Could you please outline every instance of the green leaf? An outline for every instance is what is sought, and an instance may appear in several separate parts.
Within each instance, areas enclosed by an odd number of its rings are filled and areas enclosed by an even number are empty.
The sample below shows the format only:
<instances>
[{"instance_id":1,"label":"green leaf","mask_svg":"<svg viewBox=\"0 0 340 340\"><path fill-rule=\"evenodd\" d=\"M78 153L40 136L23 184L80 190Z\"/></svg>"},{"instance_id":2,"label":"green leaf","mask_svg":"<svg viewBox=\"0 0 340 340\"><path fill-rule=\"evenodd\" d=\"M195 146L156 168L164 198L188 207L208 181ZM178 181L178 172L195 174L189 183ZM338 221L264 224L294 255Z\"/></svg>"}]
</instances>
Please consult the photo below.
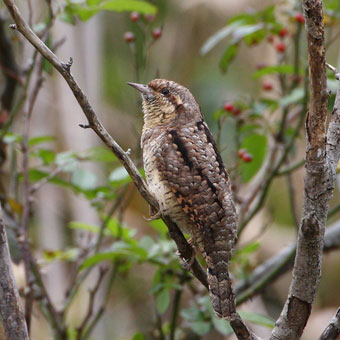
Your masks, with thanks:
<instances>
[{"instance_id":1,"label":"green leaf","mask_svg":"<svg viewBox=\"0 0 340 340\"><path fill-rule=\"evenodd\" d=\"M120 186L122 184L127 183L131 181L131 179L125 168L122 166L118 168L114 170L113 170L109 176L109 179L110 183L116 186Z\"/></svg>"},{"instance_id":2,"label":"green leaf","mask_svg":"<svg viewBox=\"0 0 340 340\"><path fill-rule=\"evenodd\" d=\"M118 159L116 157L107 147L100 146L96 146L96 147L91 148L82 153L80 153L80 157L87 158L87 159L99 162L105 162L110 163Z\"/></svg>"},{"instance_id":3,"label":"green leaf","mask_svg":"<svg viewBox=\"0 0 340 340\"><path fill-rule=\"evenodd\" d=\"M78 165L78 161L76 153L72 151L65 151L67 152L63 152L56 155L56 159L55 160L57 165L63 169L63 171L68 172L72 172L76 170Z\"/></svg>"},{"instance_id":4,"label":"green leaf","mask_svg":"<svg viewBox=\"0 0 340 340\"><path fill-rule=\"evenodd\" d=\"M187 320L192 321L200 320L202 317L202 312L197 308L193 307L189 307L189 308L182 309L180 313L183 318Z\"/></svg>"},{"instance_id":5,"label":"green leaf","mask_svg":"<svg viewBox=\"0 0 340 340\"><path fill-rule=\"evenodd\" d=\"M91 225L86 223L74 221L72 221L68 223L68 226L72 229L78 229L85 230L90 232L97 233L100 231L100 227L99 227L95 225Z\"/></svg>"},{"instance_id":6,"label":"green leaf","mask_svg":"<svg viewBox=\"0 0 340 340\"><path fill-rule=\"evenodd\" d=\"M224 319L219 319L215 316L212 317L212 322L213 324L215 329L220 333L226 336L232 334L233 332L233 331L229 323Z\"/></svg>"},{"instance_id":7,"label":"green leaf","mask_svg":"<svg viewBox=\"0 0 340 340\"><path fill-rule=\"evenodd\" d=\"M162 314L168 309L170 301L170 297L169 290L165 289L164 289L159 293L157 294L156 301L156 307L159 314Z\"/></svg>"},{"instance_id":8,"label":"green leaf","mask_svg":"<svg viewBox=\"0 0 340 340\"><path fill-rule=\"evenodd\" d=\"M165 224L161 219L157 219L159 220L156 220L149 222L149 226L150 225L160 233L160 234L164 236L168 233L168 229Z\"/></svg>"},{"instance_id":9,"label":"green leaf","mask_svg":"<svg viewBox=\"0 0 340 340\"><path fill-rule=\"evenodd\" d=\"M254 78L259 78L265 75L274 74L278 73L279 74L292 74L294 73L294 69L293 65L289 65L282 64L278 65L273 65L264 67L253 73L252 76Z\"/></svg>"},{"instance_id":10,"label":"green leaf","mask_svg":"<svg viewBox=\"0 0 340 340\"><path fill-rule=\"evenodd\" d=\"M233 32L236 27L238 27L244 23L242 21L238 21L224 27L218 31L214 34L205 42L200 51L201 55L205 55L221 41L227 37Z\"/></svg>"},{"instance_id":11,"label":"green leaf","mask_svg":"<svg viewBox=\"0 0 340 340\"><path fill-rule=\"evenodd\" d=\"M153 5L149 3L143 1L131 0L110 0L100 4L100 8L105 10L121 12L124 11L136 11L140 13L147 14L155 14L157 10L157 8Z\"/></svg>"},{"instance_id":12,"label":"green leaf","mask_svg":"<svg viewBox=\"0 0 340 340\"><path fill-rule=\"evenodd\" d=\"M23 140L23 136L21 136L21 135L8 132L8 133L5 134L2 140L4 143L9 144L17 142L21 142Z\"/></svg>"},{"instance_id":13,"label":"green leaf","mask_svg":"<svg viewBox=\"0 0 340 340\"><path fill-rule=\"evenodd\" d=\"M251 312L240 311L239 313L242 318L255 324L256 324L267 327L272 329L275 325L275 321L271 318L263 315Z\"/></svg>"},{"instance_id":14,"label":"green leaf","mask_svg":"<svg viewBox=\"0 0 340 340\"><path fill-rule=\"evenodd\" d=\"M45 260L49 262L58 261L75 261L80 252L79 248L69 248L71 249L63 250L43 250L43 255Z\"/></svg>"},{"instance_id":15,"label":"green leaf","mask_svg":"<svg viewBox=\"0 0 340 340\"><path fill-rule=\"evenodd\" d=\"M124 259L130 258L131 260L140 261L146 260L147 256L147 251L141 247L135 244L129 243L122 241L116 241L107 251L93 255L86 259L81 266L81 270L92 266L102 261L106 260L110 260L112 261L117 258L126 258Z\"/></svg>"},{"instance_id":16,"label":"green leaf","mask_svg":"<svg viewBox=\"0 0 340 340\"><path fill-rule=\"evenodd\" d=\"M304 89L302 88L296 88L288 95L282 98L279 102L280 106L282 107L286 107L292 104L300 102L303 98L305 94L304 93Z\"/></svg>"},{"instance_id":17,"label":"green leaf","mask_svg":"<svg viewBox=\"0 0 340 340\"><path fill-rule=\"evenodd\" d=\"M243 38L256 32L263 29L263 24L261 23L258 24L254 25L243 25L235 29L233 33L233 40L236 42L240 41Z\"/></svg>"},{"instance_id":18,"label":"green leaf","mask_svg":"<svg viewBox=\"0 0 340 340\"><path fill-rule=\"evenodd\" d=\"M235 255L238 254L238 255L243 254L243 255L248 254L250 254L254 252L259 249L260 245L260 243L258 242L252 242L241 248L236 250Z\"/></svg>"},{"instance_id":19,"label":"green leaf","mask_svg":"<svg viewBox=\"0 0 340 340\"><path fill-rule=\"evenodd\" d=\"M231 44L233 45L229 45L225 51L220 61L220 67L223 72L226 72L228 68L230 63L234 58L236 55L238 51L238 45L236 44Z\"/></svg>"},{"instance_id":20,"label":"green leaf","mask_svg":"<svg viewBox=\"0 0 340 340\"><path fill-rule=\"evenodd\" d=\"M253 158L251 162L247 163L243 162L240 165L240 169L241 177L243 182L248 182L258 171L260 169L266 154L267 148L267 139L265 135L253 134L243 139L240 149L245 149L251 154Z\"/></svg>"},{"instance_id":21,"label":"green leaf","mask_svg":"<svg viewBox=\"0 0 340 340\"><path fill-rule=\"evenodd\" d=\"M190 323L190 325L191 329L197 334L201 336L203 336L207 334L210 330L211 329L211 325L209 322L203 321L198 321Z\"/></svg>"},{"instance_id":22,"label":"green leaf","mask_svg":"<svg viewBox=\"0 0 340 340\"><path fill-rule=\"evenodd\" d=\"M86 2L88 6L94 6L98 5L105 0L87 0Z\"/></svg>"},{"instance_id":23,"label":"green leaf","mask_svg":"<svg viewBox=\"0 0 340 340\"><path fill-rule=\"evenodd\" d=\"M135 333L132 339L133 340L146 340L145 336L141 333L139 332L137 333Z\"/></svg>"},{"instance_id":24,"label":"green leaf","mask_svg":"<svg viewBox=\"0 0 340 340\"><path fill-rule=\"evenodd\" d=\"M74 171L73 171L71 180L72 184L73 184L82 190L90 190L95 188L96 182L96 177L94 174L87 170L83 169L78 169Z\"/></svg>"},{"instance_id":25,"label":"green leaf","mask_svg":"<svg viewBox=\"0 0 340 340\"><path fill-rule=\"evenodd\" d=\"M52 150L44 149L39 149L30 154L41 159L44 165L47 165L52 163L53 162L54 162L56 156L54 152Z\"/></svg>"}]
</instances>

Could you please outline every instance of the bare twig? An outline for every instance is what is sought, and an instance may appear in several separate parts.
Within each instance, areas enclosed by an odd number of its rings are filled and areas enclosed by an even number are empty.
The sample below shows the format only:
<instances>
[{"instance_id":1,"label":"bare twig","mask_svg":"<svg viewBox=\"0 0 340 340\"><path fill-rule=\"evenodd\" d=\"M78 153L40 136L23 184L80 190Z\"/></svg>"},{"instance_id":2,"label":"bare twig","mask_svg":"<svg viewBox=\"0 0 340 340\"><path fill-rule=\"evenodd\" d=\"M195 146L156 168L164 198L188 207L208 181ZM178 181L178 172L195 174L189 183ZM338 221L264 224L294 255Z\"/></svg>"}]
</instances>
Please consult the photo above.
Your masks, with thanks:
<instances>
[{"instance_id":1,"label":"bare twig","mask_svg":"<svg viewBox=\"0 0 340 340\"><path fill-rule=\"evenodd\" d=\"M321 0L311 1L303 0L302 4L305 18L308 44L310 85L310 98L309 113L306 123L307 142L306 157L306 170L304 186L304 206L300 224L295 261L293 271L293 276L288 297L283 310L272 333L271 340L286 339L300 339L309 317L320 279L322 255L323 251L323 239L328 209L328 203L334 190L335 171L340 152L340 137L339 133L340 123L340 90L338 90L333 116L326 136L326 122L328 94L327 89L324 43L324 28L322 4Z\"/></svg>"},{"instance_id":2,"label":"bare twig","mask_svg":"<svg viewBox=\"0 0 340 340\"><path fill-rule=\"evenodd\" d=\"M106 268L100 268L99 271L99 275L95 285L94 288L89 291L89 300L87 312L82 322L78 328L77 331L77 340L81 340L82 338L83 333L87 324L91 317L93 313L95 298L103 279L108 269Z\"/></svg>"},{"instance_id":3,"label":"bare twig","mask_svg":"<svg viewBox=\"0 0 340 340\"><path fill-rule=\"evenodd\" d=\"M16 340L20 339L25 340L29 340L26 323L25 321L23 308L20 299L18 291L13 274L12 269L7 237L4 223L2 218L1 207L0 208L0 278L1 276L0 285L0 311L3 325L7 340Z\"/></svg>"},{"instance_id":4,"label":"bare twig","mask_svg":"<svg viewBox=\"0 0 340 340\"><path fill-rule=\"evenodd\" d=\"M320 340L338 340L340 336L340 309L339 307L331 322L330 323L321 335L319 339Z\"/></svg>"},{"instance_id":5,"label":"bare twig","mask_svg":"<svg viewBox=\"0 0 340 340\"><path fill-rule=\"evenodd\" d=\"M32 256L30 251L28 226L29 224L29 218L31 210L31 190L29 176L29 153L28 146L30 122L35 102L43 82L42 71L43 60L40 56L37 63L37 79L35 83L31 94L27 100L24 111L24 122L25 120L24 134L22 146L23 158L24 195L25 199L23 211L21 227L19 231L19 238L21 246L23 259L25 267L25 271L26 281L29 289L26 295L25 306L25 314L28 330L30 332L30 324L33 305L33 291L32 287L33 281L31 274L30 265Z\"/></svg>"}]
</instances>

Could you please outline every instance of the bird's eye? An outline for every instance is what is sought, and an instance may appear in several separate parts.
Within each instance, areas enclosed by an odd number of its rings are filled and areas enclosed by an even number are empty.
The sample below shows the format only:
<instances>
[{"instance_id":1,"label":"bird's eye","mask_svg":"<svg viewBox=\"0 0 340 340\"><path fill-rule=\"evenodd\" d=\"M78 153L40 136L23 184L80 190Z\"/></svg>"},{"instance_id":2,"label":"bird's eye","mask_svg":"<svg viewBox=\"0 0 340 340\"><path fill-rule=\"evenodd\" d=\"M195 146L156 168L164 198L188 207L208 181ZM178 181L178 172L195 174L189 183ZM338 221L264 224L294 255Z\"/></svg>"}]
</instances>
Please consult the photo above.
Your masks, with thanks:
<instances>
[{"instance_id":1,"label":"bird's eye","mask_svg":"<svg viewBox=\"0 0 340 340\"><path fill-rule=\"evenodd\" d=\"M170 92L168 88L163 88L161 91L162 94L164 95L168 95L169 93Z\"/></svg>"}]
</instances>

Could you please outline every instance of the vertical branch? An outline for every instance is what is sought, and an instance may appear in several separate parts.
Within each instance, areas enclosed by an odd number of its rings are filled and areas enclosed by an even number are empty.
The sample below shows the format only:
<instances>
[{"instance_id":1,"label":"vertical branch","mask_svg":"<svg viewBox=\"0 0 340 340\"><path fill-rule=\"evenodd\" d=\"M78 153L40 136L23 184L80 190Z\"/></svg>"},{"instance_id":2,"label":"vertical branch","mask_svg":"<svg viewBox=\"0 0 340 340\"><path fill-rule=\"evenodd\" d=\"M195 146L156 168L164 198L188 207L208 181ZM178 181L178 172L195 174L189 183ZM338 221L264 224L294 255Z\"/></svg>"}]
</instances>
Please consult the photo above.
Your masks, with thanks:
<instances>
[{"instance_id":1,"label":"vertical branch","mask_svg":"<svg viewBox=\"0 0 340 340\"><path fill-rule=\"evenodd\" d=\"M24 314L15 280L12 272L11 261L5 227L2 217L1 208L0 206L0 278L1 276L0 285L0 313L7 340L29 340Z\"/></svg>"},{"instance_id":2,"label":"vertical branch","mask_svg":"<svg viewBox=\"0 0 340 340\"><path fill-rule=\"evenodd\" d=\"M339 132L340 124L340 112L339 108L340 96L340 89L338 91L333 115L326 139L326 126L327 104L328 97L325 67L324 30L322 0L303 0L302 5L306 22L306 29L308 44L310 87L310 97L309 112L306 122L306 135L307 139L306 154L306 172L304 182L304 194L303 211L300 223L295 261L293 271L293 276L288 297L283 310L272 333L271 340L286 339L292 340L300 339L309 317L320 279L322 258L324 232L328 209L328 203L333 194L334 189L335 169L340 154L340 136Z\"/></svg>"}]
</instances>

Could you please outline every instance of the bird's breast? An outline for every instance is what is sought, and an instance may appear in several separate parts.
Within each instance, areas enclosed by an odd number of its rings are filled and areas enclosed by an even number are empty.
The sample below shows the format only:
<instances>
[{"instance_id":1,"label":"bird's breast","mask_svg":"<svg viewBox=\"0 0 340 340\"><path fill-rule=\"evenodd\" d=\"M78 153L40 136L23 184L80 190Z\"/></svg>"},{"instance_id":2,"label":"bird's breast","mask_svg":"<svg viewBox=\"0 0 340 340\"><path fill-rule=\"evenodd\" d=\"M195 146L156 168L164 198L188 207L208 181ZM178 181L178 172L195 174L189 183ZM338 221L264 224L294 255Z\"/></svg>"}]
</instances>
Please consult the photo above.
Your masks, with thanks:
<instances>
[{"instance_id":1,"label":"bird's breast","mask_svg":"<svg viewBox=\"0 0 340 340\"><path fill-rule=\"evenodd\" d=\"M190 228L189 224L191 223L188 217L184 212L175 195L162 174L162 170L159 166L158 158L161 157L161 146L164 141L160 138L156 138L152 139L144 139L143 143L143 160L146 179L149 189L156 199L160 207L162 213L172 218L184 232L190 232Z\"/></svg>"}]
</instances>

